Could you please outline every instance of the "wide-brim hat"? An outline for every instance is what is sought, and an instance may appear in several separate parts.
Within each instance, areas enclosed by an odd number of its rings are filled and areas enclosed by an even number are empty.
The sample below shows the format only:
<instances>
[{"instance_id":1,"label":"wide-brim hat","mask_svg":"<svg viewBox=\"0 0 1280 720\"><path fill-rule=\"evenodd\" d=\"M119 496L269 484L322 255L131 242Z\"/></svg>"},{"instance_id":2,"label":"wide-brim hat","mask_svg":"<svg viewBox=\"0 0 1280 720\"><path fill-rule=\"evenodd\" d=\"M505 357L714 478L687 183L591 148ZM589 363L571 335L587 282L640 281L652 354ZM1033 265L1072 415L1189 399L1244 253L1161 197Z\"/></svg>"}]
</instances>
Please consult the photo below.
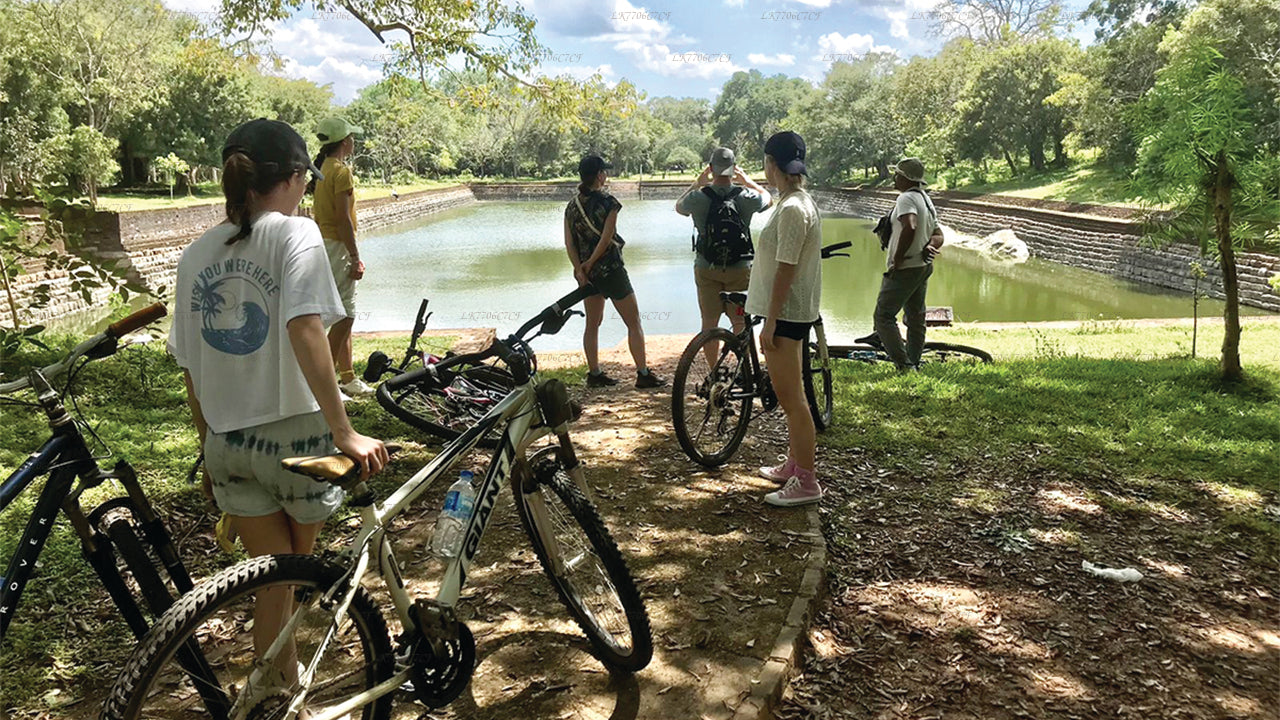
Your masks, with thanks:
<instances>
[{"instance_id":1,"label":"wide-brim hat","mask_svg":"<svg viewBox=\"0 0 1280 720\"><path fill-rule=\"evenodd\" d=\"M891 167L892 171L910 181L915 182L921 185L928 185L924 178L925 176L925 167L923 163L920 159L913 157L907 157L902 159L899 163Z\"/></svg>"}]
</instances>

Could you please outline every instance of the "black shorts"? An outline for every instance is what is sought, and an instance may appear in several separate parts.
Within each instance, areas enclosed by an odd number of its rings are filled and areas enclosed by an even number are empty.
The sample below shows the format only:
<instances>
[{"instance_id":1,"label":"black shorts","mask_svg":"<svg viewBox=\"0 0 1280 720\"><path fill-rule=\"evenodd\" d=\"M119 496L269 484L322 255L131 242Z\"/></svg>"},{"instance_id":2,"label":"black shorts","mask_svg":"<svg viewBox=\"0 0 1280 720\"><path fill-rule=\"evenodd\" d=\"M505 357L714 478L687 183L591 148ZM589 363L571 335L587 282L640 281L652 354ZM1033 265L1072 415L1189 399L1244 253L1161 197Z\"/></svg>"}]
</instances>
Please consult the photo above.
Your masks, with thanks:
<instances>
[{"instance_id":1,"label":"black shorts","mask_svg":"<svg viewBox=\"0 0 1280 720\"><path fill-rule=\"evenodd\" d=\"M606 273L590 278L591 283L597 288L602 296L610 300L616 301L624 299L634 293L625 267L619 267Z\"/></svg>"},{"instance_id":2,"label":"black shorts","mask_svg":"<svg viewBox=\"0 0 1280 720\"><path fill-rule=\"evenodd\" d=\"M785 338L804 342L808 337L812 322L805 323L782 320L777 320L775 323L775 337Z\"/></svg>"}]
</instances>

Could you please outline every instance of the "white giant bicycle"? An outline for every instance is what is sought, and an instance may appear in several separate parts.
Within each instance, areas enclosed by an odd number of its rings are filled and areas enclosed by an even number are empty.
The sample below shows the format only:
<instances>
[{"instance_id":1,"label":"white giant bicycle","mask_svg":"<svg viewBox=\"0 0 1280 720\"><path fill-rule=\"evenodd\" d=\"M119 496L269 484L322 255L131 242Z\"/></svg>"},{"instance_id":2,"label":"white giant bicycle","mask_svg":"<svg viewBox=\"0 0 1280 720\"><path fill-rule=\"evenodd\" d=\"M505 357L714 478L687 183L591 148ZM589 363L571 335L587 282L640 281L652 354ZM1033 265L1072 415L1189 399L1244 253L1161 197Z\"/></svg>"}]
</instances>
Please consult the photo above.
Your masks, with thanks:
<instances>
[{"instance_id":1,"label":"white giant bicycle","mask_svg":"<svg viewBox=\"0 0 1280 720\"><path fill-rule=\"evenodd\" d=\"M539 382L535 356L525 336L556 333L575 311L570 308L596 291L589 284L557 301L511 336L480 353L459 356L394 377L378 387L379 402L394 403L397 388L426 381L453 365L473 364L497 357L512 370L516 389L399 488L380 503L351 460L340 454L284 460L287 468L320 482L336 484L349 491L349 503L360 510L361 528L337 560L298 555L262 556L236 564L195 587L168 610L138 646L119 676L104 709L105 719L212 717L221 720L388 718L394 693L408 681L425 704L437 708L454 700L466 687L475 665L474 636L454 611L502 488L511 484L520 520L547 575L599 658L608 668L631 673L646 667L653 654L648 615L626 564L594 506L567 429L577 414L564 385L555 379ZM410 597L385 528L483 438L501 425L504 429L478 493L460 553L448 563L435 599ZM283 630L257 659L250 621L255 594L274 588L289 588L295 607ZM364 586L374 576L381 577L403 630L393 642L381 609ZM197 651L212 669L193 674L184 658ZM530 454L532 444L549 436L558 441ZM282 668L296 665L297 681L285 681Z\"/></svg>"}]
</instances>

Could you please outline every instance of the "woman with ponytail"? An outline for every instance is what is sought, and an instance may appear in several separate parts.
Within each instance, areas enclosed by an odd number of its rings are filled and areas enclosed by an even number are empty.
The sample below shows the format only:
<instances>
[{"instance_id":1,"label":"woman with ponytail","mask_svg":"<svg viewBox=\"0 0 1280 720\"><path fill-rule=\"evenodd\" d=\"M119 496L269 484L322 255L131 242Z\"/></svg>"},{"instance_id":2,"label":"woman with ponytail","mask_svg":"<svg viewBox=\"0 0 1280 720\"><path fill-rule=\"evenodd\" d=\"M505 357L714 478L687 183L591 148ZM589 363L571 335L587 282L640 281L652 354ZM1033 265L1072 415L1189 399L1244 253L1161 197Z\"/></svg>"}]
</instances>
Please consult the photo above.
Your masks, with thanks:
<instances>
[{"instance_id":1,"label":"woman with ponytail","mask_svg":"<svg viewBox=\"0 0 1280 720\"><path fill-rule=\"evenodd\" d=\"M338 117L328 117L321 121L315 132L323 145L314 162L323 176L310 182L308 192L314 193L313 216L321 231L336 285L344 307L345 317L332 325L328 337L332 357L339 375L340 390L351 396L370 395L374 390L354 374L351 337L355 314L355 293L357 281L363 278L365 268L360 259L356 241L357 219L354 194L354 179L346 160L354 152L354 137L363 131Z\"/></svg>"},{"instance_id":2,"label":"woman with ponytail","mask_svg":"<svg viewBox=\"0 0 1280 720\"><path fill-rule=\"evenodd\" d=\"M380 471L389 458L383 443L354 431L341 402L324 327L345 316L316 223L294 215L307 185L306 174L321 175L308 157L304 139L285 123L260 118L237 127L227 139L222 155L227 220L204 233L184 251L177 268L175 311L167 348L184 370L189 402L204 452L206 487L252 556L271 554L310 554L323 523L342 501L342 491L285 471L279 462L285 457L341 451L359 463L364 478ZM283 589L260 592L255 603L253 634L256 652L263 653L270 645L288 617L290 596ZM267 693L297 680L297 667L292 648L281 655L258 693Z\"/></svg>"},{"instance_id":3,"label":"woman with ponytail","mask_svg":"<svg viewBox=\"0 0 1280 720\"><path fill-rule=\"evenodd\" d=\"M760 469L764 477L784 484L782 488L765 496L766 503L778 506L794 506L817 502L824 495L815 475L816 429L802 386L802 349L813 323L818 319L821 288L821 224L816 204L804 189L806 147L800 135L790 131L773 134L765 144L765 170L768 181L779 193L775 208L758 236L745 309L749 314L765 318L759 337L774 390L786 417L789 440L788 454L782 465Z\"/></svg>"}]
</instances>

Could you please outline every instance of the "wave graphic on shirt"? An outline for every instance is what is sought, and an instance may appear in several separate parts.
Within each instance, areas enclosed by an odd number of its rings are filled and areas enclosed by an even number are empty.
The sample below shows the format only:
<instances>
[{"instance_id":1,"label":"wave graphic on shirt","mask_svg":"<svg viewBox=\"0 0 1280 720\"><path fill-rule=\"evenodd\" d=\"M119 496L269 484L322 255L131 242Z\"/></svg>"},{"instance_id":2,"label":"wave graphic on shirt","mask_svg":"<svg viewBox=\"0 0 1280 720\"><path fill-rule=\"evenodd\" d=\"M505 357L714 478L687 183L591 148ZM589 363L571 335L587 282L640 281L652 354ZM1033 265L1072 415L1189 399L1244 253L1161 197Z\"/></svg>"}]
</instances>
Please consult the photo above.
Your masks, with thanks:
<instances>
[{"instance_id":1,"label":"wave graphic on shirt","mask_svg":"<svg viewBox=\"0 0 1280 720\"><path fill-rule=\"evenodd\" d=\"M209 284L202 283L198 290L202 317L202 338L212 347L222 352L235 355L247 355L257 350L265 343L270 327L270 318L265 309L267 300L261 290L248 279L241 277L231 277ZM237 279L236 288L252 297L239 298L226 283Z\"/></svg>"}]
</instances>

